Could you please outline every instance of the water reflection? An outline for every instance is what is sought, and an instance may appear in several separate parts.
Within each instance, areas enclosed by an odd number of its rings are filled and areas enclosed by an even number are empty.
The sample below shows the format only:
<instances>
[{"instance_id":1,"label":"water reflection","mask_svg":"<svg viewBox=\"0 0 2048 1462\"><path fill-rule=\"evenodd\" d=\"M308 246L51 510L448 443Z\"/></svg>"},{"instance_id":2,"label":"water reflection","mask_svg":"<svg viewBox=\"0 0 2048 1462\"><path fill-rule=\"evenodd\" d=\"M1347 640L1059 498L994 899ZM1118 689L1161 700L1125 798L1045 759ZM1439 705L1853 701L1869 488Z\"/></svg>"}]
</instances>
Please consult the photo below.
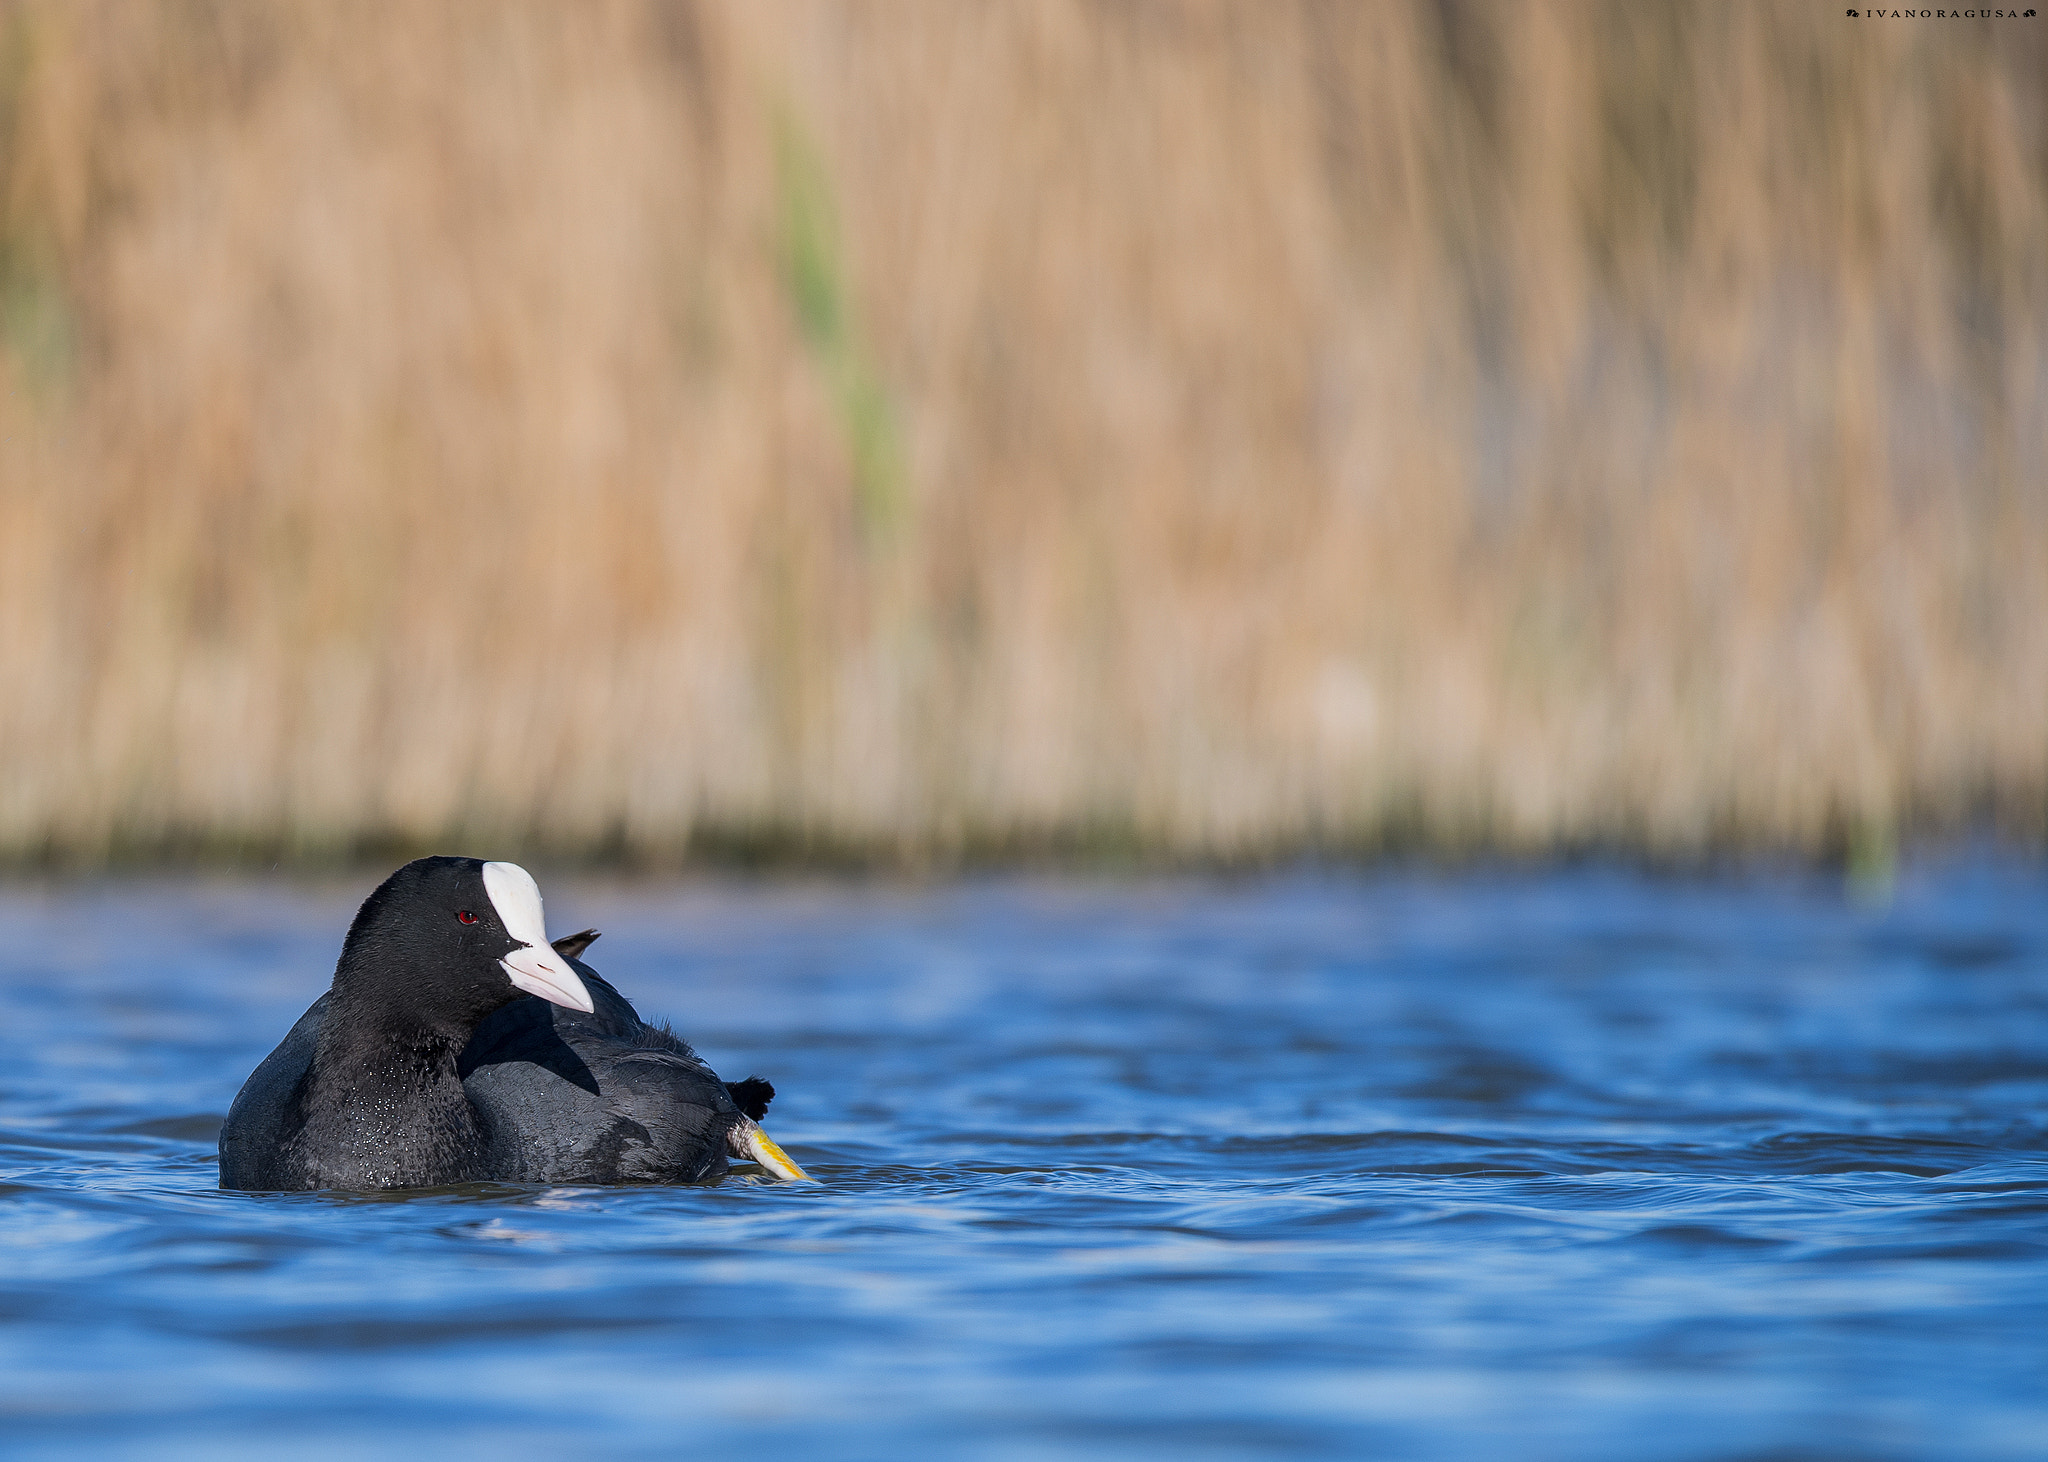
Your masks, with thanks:
<instances>
[{"instance_id":1,"label":"water reflection","mask_svg":"<svg viewBox=\"0 0 2048 1462\"><path fill-rule=\"evenodd\" d=\"M310 1456L404 1443L462 1453L555 1446L663 1456L692 1445L811 1457L1020 1456L2014 1457L2048 1430L2048 1229L2048 871L1984 856L1907 871L1887 909L1860 908L1818 877L1657 880L1606 870L1095 884L1002 879L925 888L546 881L560 927L604 928L597 965L650 1015L671 1015L720 1071L775 1079L774 1133L822 1185L613 1190L476 1185L409 1195L234 1195L214 1191L211 1134L241 1079L323 984L358 888L227 882L111 882L0 893L11 938L1 950L0 1393L10 1454L170 1455L285 1445Z\"/></svg>"}]
</instances>

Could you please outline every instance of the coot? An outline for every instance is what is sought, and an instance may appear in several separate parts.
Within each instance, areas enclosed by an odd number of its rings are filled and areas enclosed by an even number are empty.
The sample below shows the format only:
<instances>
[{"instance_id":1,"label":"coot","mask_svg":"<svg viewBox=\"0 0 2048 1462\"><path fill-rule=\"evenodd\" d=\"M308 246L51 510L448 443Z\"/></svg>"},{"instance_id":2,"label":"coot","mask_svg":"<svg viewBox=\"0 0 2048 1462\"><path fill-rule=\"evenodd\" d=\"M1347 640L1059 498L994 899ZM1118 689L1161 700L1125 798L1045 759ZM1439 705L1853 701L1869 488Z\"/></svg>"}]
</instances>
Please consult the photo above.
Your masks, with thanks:
<instances>
[{"instance_id":1,"label":"coot","mask_svg":"<svg viewBox=\"0 0 2048 1462\"><path fill-rule=\"evenodd\" d=\"M724 1174L729 1156L751 1159L782 1178L806 1177L756 1124L774 1089L757 1078L727 1086L668 1028L646 1025L624 998L579 958L595 931L548 943L537 885L517 864L436 856L409 862L368 897L348 931L332 984L244 1084L221 1131L221 1187L228 1189L399 1188L481 1181L624 1183L704 1181Z\"/></svg>"}]
</instances>

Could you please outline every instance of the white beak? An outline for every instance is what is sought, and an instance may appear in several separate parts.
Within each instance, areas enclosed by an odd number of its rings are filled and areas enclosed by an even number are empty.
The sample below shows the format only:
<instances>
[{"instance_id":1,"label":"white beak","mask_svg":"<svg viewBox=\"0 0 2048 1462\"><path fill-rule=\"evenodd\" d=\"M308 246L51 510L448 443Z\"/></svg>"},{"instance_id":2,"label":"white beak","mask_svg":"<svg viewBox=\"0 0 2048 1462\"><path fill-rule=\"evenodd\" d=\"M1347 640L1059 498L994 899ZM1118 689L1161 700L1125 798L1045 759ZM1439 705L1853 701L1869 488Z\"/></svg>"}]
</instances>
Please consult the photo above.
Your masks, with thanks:
<instances>
[{"instance_id":1,"label":"white beak","mask_svg":"<svg viewBox=\"0 0 2048 1462\"><path fill-rule=\"evenodd\" d=\"M547 945L535 946L528 945L510 952L499 961L514 985L524 991L565 1007L587 1013L592 1012L594 1007L586 986L560 955Z\"/></svg>"},{"instance_id":2,"label":"white beak","mask_svg":"<svg viewBox=\"0 0 2048 1462\"><path fill-rule=\"evenodd\" d=\"M587 1013L593 1012L593 1003L585 985L547 940L540 892L530 874L516 864L495 861L484 864L481 879L506 931L523 945L499 960L515 987L565 1007Z\"/></svg>"}]
</instances>

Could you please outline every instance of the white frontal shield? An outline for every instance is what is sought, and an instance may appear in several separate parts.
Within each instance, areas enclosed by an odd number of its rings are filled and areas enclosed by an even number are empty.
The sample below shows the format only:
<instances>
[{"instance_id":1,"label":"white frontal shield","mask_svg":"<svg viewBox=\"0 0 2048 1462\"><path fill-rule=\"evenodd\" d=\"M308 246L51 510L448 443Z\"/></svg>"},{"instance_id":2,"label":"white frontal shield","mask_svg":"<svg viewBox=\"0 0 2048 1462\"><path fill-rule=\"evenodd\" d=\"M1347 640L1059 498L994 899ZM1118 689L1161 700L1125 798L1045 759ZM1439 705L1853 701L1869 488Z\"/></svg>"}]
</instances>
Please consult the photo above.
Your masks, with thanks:
<instances>
[{"instance_id":1,"label":"white frontal shield","mask_svg":"<svg viewBox=\"0 0 2048 1462\"><path fill-rule=\"evenodd\" d=\"M594 1005L584 984L562 956L551 947L546 937L542 903L537 885L526 869L509 862L486 862L481 870L485 889L504 928L521 945L499 961L516 988L565 1007L589 1014Z\"/></svg>"}]
</instances>

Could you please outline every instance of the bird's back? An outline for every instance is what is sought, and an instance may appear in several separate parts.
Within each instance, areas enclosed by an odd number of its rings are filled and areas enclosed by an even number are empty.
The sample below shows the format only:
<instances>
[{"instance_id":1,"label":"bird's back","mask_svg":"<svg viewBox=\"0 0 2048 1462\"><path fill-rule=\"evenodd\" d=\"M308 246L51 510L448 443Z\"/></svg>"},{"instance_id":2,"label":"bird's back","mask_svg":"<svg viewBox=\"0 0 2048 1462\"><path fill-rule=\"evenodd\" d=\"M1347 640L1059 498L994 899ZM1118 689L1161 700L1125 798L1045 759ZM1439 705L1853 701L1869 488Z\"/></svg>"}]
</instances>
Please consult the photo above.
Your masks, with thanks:
<instances>
[{"instance_id":1,"label":"bird's back","mask_svg":"<svg viewBox=\"0 0 2048 1462\"><path fill-rule=\"evenodd\" d=\"M258 1066L237 1093L219 1137L220 1185L223 1189L259 1191L295 1187L294 1176L286 1171L286 1147L301 1122L300 1092L310 1070L323 1017L331 997L324 993L299 1019L276 1048Z\"/></svg>"},{"instance_id":2,"label":"bird's back","mask_svg":"<svg viewBox=\"0 0 2048 1462\"><path fill-rule=\"evenodd\" d=\"M667 1183L708 1181L727 1169L727 1135L742 1118L731 1092L689 1046L671 1031L644 1023L627 1000L581 961L571 961L592 995L595 1010L587 1015L537 1001L515 1001L480 1025L458 1068L490 1142L492 1171L507 1180L552 1183Z\"/></svg>"}]
</instances>

